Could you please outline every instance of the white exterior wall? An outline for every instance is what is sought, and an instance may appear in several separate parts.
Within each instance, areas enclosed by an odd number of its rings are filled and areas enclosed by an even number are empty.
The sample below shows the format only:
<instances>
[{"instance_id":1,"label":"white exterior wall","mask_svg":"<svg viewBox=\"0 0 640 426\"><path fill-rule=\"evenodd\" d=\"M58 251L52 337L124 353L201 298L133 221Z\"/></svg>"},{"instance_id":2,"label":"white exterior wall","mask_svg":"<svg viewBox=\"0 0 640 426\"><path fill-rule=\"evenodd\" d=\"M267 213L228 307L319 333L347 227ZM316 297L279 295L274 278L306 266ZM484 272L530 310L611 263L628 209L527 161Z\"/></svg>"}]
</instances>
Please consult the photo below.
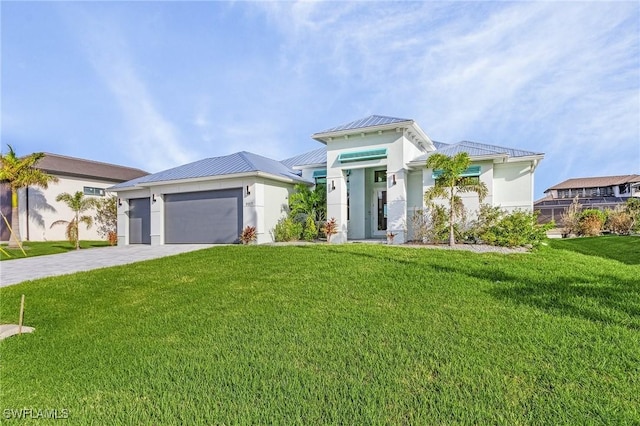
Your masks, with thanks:
<instances>
[{"instance_id":1,"label":"white exterior wall","mask_svg":"<svg viewBox=\"0 0 640 426\"><path fill-rule=\"evenodd\" d=\"M258 243L274 242L273 231L278 221L288 215L288 203L290 194L293 192L293 185L281 184L271 181L267 181L262 185L264 196L264 220L258 230Z\"/></svg>"},{"instance_id":2,"label":"white exterior wall","mask_svg":"<svg viewBox=\"0 0 640 426\"><path fill-rule=\"evenodd\" d=\"M23 189L19 191L19 212L21 235L24 240L37 241L59 241L66 240L66 225L57 225L51 228L51 224L58 220L70 220L74 218L74 213L65 203L55 201L58 195L65 192L73 195L77 191L84 192L84 186L106 189L113 186L116 182L101 180L80 178L56 175L60 181L49 184L48 189L43 189L39 187L29 187L27 191ZM106 237L99 236L96 223L89 229L82 223L79 230L81 240L105 240ZM94 217L97 212L93 209L82 214ZM104 198L99 196L85 195L85 197ZM29 228L27 236L27 220Z\"/></svg>"},{"instance_id":3,"label":"white exterior wall","mask_svg":"<svg viewBox=\"0 0 640 426\"><path fill-rule=\"evenodd\" d=\"M509 211L517 209L533 211L533 173L531 172L532 166L530 161L523 161L521 162L514 162L494 164L493 181L493 201L492 205L499 206Z\"/></svg>"}]
</instances>

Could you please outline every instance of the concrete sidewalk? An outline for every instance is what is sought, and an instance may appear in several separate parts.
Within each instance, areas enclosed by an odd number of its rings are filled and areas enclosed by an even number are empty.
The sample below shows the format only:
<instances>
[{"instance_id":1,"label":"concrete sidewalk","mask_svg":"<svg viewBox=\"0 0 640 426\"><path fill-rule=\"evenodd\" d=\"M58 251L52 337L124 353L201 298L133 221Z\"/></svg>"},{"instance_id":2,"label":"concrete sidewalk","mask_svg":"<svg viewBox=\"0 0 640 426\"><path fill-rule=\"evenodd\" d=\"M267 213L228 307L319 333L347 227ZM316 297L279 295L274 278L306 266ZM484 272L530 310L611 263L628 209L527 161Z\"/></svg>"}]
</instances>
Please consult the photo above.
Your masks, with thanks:
<instances>
[{"instance_id":1,"label":"concrete sidewalk","mask_svg":"<svg viewBox=\"0 0 640 426\"><path fill-rule=\"evenodd\" d=\"M152 259L213 247L213 245L195 244L182 244L178 245L161 245L157 246L143 245L135 245L86 249L58 254L9 260L0 262L0 287L10 286L24 281L53 276L63 275L83 271L132 263Z\"/></svg>"}]
</instances>

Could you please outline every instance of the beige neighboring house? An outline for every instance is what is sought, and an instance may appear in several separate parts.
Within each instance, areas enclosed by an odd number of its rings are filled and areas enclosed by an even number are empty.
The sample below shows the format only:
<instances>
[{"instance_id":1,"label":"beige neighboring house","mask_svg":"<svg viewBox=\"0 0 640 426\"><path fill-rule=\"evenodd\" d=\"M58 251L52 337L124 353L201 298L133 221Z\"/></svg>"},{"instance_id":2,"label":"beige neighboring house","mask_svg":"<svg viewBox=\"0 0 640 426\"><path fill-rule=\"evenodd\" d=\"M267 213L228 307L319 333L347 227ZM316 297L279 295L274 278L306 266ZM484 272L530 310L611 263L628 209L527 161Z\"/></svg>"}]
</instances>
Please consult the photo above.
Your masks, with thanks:
<instances>
[{"instance_id":1,"label":"beige neighboring house","mask_svg":"<svg viewBox=\"0 0 640 426\"><path fill-rule=\"evenodd\" d=\"M52 183L46 190L39 187L29 187L19 191L19 210L21 238L25 241L50 241L65 240L65 226L57 226L50 228L51 224L58 220L69 220L73 218L73 213L65 203L55 201L58 194L65 192L72 194L80 190L88 197L104 197L109 195L107 188L119 183L147 175L145 171L133 168L49 153L45 153L45 157L37 164L37 168L58 178L58 183ZM0 187L0 205L3 213L11 223L11 199L10 190L6 184ZM99 240L104 238L99 235L95 225L89 229L81 224L80 234L81 240ZM3 220L0 229L0 239L6 242L10 238L10 234Z\"/></svg>"},{"instance_id":2,"label":"beige neighboring house","mask_svg":"<svg viewBox=\"0 0 640 426\"><path fill-rule=\"evenodd\" d=\"M583 209L597 209L601 210L612 209L624 203L631 197L640 197L640 175L635 174L627 175L572 178L551 187L545 191L545 197L534 202L534 210L540 212L538 219L540 223L547 223L553 220L560 224L562 212L577 198Z\"/></svg>"}]
</instances>

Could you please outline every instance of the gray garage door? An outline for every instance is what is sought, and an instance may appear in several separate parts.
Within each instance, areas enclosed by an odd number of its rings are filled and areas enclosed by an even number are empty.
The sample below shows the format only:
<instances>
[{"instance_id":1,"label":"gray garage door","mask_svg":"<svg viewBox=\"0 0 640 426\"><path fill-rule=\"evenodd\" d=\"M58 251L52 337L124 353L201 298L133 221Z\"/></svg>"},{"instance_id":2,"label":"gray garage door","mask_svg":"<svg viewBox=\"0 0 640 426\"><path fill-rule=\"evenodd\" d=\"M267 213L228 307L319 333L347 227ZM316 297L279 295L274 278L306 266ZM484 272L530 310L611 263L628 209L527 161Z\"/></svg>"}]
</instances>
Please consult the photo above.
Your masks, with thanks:
<instances>
[{"instance_id":1,"label":"gray garage door","mask_svg":"<svg viewBox=\"0 0 640 426\"><path fill-rule=\"evenodd\" d=\"M238 241L242 225L242 200L243 192L241 188L231 189L174 194L168 194L164 196L165 214L165 243L234 243Z\"/></svg>"},{"instance_id":2,"label":"gray garage door","mask_svg":"<svg viewBox=\"0 0 640 426\"><path fill-rule=\"evenodd\" d=\"M150 198L138 198L136 199L129 199L129 244L151 244L150 233Z\"/></svg>"}]
</instances>

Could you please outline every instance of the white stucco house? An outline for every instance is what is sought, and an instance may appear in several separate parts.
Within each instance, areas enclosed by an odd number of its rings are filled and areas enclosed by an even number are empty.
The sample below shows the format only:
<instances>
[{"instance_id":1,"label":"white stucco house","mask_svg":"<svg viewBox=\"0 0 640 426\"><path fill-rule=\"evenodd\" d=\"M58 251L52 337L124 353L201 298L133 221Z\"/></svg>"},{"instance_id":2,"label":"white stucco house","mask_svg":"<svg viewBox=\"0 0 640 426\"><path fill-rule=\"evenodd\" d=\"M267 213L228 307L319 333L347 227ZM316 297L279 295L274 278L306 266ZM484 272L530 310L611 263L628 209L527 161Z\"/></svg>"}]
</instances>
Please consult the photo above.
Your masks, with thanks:
<instances>
[{"instance_id":1,"label":"white stucco house","mask_svg":"<svg viewBox=\"0 0 640 426\"><path fill-rule=\"evenodd\" d=\"M119 199L118 244L225 243L237 242L240 233L245 226L256 226L258 235L258 243L273 242L272 231L279 219L286 215L288 197L297 183L326 184L328 217L334 217L339 225L339 233L332 238L332 242L380 238L386 238L387 231L395 234L394 243L400 244L411 238L406 225L412 212L424 207L423 194L434 182L434 171L426 168L426 159L436 151L450 156L465 150L474 162L464 175L474 176L487 185L489 192L484 202L507 209L533 210L534 171L545 154L467 141L450 144L432 141L414 120L373 115L313 134L312 138L322 144L320 148L282 161L278 161L247 152L206 159L115 185L111 190L116 191ZM472 211L478 208L478 198L470 193L465 200L466 207Z\"/></svg>"},{"instance_id":2,"label":"white stucco house","mask_svg":"<svg viewBox=\"0 0 640 426\"><path fill-rule=\"evenodd\" d=\"M22 239L30 241L55 241L66 240L65 231L65 226L58 226L50 227L52 223L58 220L71 220L74 214L65 203L55 201L58 195L65 192L72 194L78 191L82 192L88 197L102 198L108 195L107 188L119 183L148 174L147 172L135 168L49 153L45 153L44 158L37 163L35 167L58 178L58 182L49 184L47 189L36 187L29 187L18 191L18 212ZM0 187L0 205L3 213L11 223L11 192L9 186L3 183ZM82 240L101 240L105 238L98 234L96 225L88 229L81 223L80 228L80 236ZM10 232L2 220L0 226L0 239L7 242L10 238Z\"/></svg>"}]
</instances>

